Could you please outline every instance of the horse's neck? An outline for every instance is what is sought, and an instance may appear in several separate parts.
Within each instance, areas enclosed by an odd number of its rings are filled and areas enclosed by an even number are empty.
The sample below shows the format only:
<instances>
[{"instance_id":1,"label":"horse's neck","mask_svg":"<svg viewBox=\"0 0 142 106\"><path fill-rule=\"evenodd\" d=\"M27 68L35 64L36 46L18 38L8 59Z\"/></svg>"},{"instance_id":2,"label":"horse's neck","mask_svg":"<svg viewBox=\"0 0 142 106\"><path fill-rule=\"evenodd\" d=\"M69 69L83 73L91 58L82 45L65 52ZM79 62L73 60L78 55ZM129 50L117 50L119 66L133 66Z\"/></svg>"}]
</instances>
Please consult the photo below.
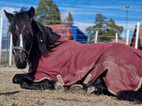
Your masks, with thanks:
<instances>
[{"instance_id":1,"label":"horse's neck","mask_svg":"<svg viewBox=\"0 0 142 106\"><path fill-rule=\"evenodd\" d=\"M47 42L49 45L55 43L60 37L61 36L57 34L53 32L52 32L51 28L47 27L45 27L41 24L34 20L33 21L33 27L34 31L33 29L34 33L34 36L35 34L36 38L42 38L39 40L47 40L43 42Z\"/></svg>"},{"instance_id":2,"label":"horse's neck","mask_svg":"<svg viewBox=\"0 0 142 106\"><path fill-rule=\"evenodd\" d=\"M31 60L36 56L42 53L47 52L48 52L49 48L50 49L49 47L53 45L60 37L60 35L55 34L57 33L51 32L53 31L49 28L45 28L45 27L34 20L33 20L32 24L34 36L34 40L32 48L30 54L29 59L30 57L30 61Z\"/></svg>"}]
</instances>

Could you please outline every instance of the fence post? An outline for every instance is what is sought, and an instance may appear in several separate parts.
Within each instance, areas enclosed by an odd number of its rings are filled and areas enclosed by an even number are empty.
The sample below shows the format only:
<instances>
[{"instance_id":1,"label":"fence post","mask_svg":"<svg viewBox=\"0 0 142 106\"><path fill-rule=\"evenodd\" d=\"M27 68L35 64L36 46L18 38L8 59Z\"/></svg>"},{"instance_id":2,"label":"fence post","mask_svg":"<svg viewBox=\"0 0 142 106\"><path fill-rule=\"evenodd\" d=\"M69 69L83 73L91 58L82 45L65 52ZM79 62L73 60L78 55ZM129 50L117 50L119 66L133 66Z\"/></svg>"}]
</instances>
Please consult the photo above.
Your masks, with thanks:
<instances>
[{"instance_id":1,"label":"fence post","mask_svg":"<svg viewBox=\"0 0 142 106\"><path fill-rule=\"evenodd\" d=\"M97 43L98 35L98 31L96 31L95 39L95 43Z\"/></svg>"},{"instance_id":2,"label":"fence post","mask_svg":"<svg viewBox=\"0 0 142 106\"><path fill-rule=\"evenodd\" d=\"M13 65L12 64L12 33L10 33L10 42L9 55L9 66Z\"/></svg>"},{"instance_id":3,"label":"fence post","mask_svg":"<svg viewBox=\"0 0 142 106\"><path fill-rule=\"evenodd\" d=\"M1 65L1 61L2 49L2 35L3 23L3 17L1 17L0 30L0 63Z\"/></svg>"},{"instance_id":4,"label":"fence post","mask_svg":"<svg viewBox=\"0 0 142 106\"><path fill-rule=\"evenodd\" d=\"M138 47L138 43L139 35L139 31L140 23L138 21L137 26L136 36L135 40L136 38L135 43L135 49L139 48Z\"/></svg>"},{"instance_id":5,"label":"fence post","mask_svg":"<svg viewBox=\"0 0 142 106\"><path fill-rule=\"evenodd\" d=\"M129 43L129 29L127 29L127 33L126 40L126 45L130 44Z\"/></svg>"},{"instance_id":6,"label":"fence post","mask_svg":"<svg viewBox=\"0 0 142 106\"><path fill-rule=\"evenodd\" d=\"M116 33L116 43L118 43L118 33Z\"/></svg>"}]
</instances>

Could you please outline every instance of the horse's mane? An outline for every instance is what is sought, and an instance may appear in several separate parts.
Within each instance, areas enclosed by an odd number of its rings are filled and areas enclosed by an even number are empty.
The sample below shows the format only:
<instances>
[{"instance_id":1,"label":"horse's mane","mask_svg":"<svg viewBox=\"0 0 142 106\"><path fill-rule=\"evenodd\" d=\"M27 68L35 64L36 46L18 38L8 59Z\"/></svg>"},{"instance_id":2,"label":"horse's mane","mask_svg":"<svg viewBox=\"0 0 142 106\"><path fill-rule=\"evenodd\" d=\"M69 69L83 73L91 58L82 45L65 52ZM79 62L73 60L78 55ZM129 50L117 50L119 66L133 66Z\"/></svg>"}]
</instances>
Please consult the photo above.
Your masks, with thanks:
<instances>
[{"instance_id":1,"label":"horse's mane","mask_svg":"<svg viewBox=\"0 0 142 106\"><path fill-rule=\"evenodd\" d=\"M35 20L34 19L32 20L33 32L36 34L37 40L40 40L36 42L40 43L39 44L39 46L41 53L47 53L45 52L50 51L54 48L63 43L63 42L56 41L60 38L60 35L57 34L53 32L51 28L47 27L45 27L41 24Z\"/></svg>"}]
</instances>

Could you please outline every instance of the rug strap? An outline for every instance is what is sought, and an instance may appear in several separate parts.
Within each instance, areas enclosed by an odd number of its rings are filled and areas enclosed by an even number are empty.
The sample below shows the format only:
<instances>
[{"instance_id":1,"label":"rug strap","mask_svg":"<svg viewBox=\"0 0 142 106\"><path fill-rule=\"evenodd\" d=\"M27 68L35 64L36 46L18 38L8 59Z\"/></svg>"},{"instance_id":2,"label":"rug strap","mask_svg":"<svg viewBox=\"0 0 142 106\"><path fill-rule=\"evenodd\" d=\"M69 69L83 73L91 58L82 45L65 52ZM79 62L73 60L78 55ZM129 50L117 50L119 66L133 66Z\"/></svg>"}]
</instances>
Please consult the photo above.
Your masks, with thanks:
<instances>
[{"instance_id":1,"label":"rug strap","mask_svg":"<svg viewBox=\"0 0 142 106\"><path fill-rule=\"evenodd\" d=\"M86 77L83 83L86 85L88 83L92 76L93 75L89 73Z\"/></svg>"},{"instance_id":2,"label":"rug strap","mask_svg":"<svg viewBox=\"0 0 142 106\"><path fill-rule=\"evenodd\" d=\"M65 85L61 75L57 75L57 78L61 85L64 86Z\"/></svg>"}]
</instances>

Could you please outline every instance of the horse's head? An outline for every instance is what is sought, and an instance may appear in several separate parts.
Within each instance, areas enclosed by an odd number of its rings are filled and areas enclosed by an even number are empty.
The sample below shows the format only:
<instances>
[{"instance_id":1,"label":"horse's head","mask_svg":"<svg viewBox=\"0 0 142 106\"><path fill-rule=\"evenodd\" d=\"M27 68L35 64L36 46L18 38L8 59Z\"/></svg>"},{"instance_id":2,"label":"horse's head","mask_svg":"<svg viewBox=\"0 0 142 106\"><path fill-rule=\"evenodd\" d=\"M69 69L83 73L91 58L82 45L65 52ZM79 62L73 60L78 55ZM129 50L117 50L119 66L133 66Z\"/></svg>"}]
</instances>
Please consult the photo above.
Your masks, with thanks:
<instances>
[{"instance_id":1,"label":"horse's head","mask_svg":"<svg viewBox=\"0 0 142 106\"><path fill-rule=\"evenodd\" d=\"M31 7L29 11L22 11L22 8L20 12L17 12L14 14L9 13L4 10L5 14L7 17L10 23L9 30L10 33L12 33L13 43L14 47L13 49L13 53L15 57L15 61L17 68L22 68L20 69L26 68L27 62L29 55L29 53L31 49L33 42L33 34L32 25L31 23L35 13L35 11L33 7Z\"/></svg>"}]
</instances>

